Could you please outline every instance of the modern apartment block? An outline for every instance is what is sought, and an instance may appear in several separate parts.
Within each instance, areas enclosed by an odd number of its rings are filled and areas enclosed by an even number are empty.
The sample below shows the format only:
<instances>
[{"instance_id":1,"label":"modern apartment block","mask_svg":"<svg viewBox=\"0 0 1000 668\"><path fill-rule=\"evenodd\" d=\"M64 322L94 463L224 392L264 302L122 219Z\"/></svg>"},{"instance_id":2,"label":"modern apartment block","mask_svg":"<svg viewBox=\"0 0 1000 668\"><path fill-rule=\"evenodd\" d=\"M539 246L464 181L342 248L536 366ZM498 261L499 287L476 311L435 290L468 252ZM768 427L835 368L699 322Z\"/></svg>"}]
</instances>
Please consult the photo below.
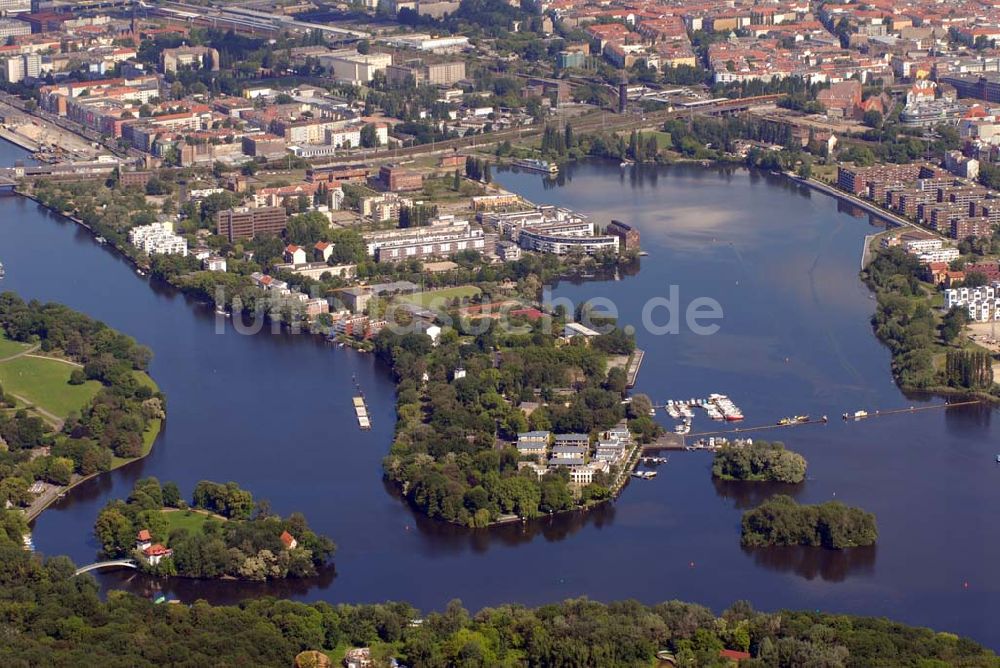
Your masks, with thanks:
<instances>
[{"instance_id":1,"label":"modern apartment block","mask_svg":"<svg viewBox=\"0 0 1000 668\"><path fill-rule=\"evenodd\" d=\"M395 262L413 259L424 259L434 257L445 257L458 252L469 250L488 254L494 252L496 240L495 235L487 235L480 229L473 229L468 221L454 218L454 216L443 216L431 221L431 226L376 231L363 234L368 254L374 257L377 262Z\"/></svg>"},{"instance_id":2,"label":"modern apartment block","mask_svg":"<svg viewBox=\"0 0 1000 668\"><path fill-rule=\"evenodd\" d=\"M225 236L231 243L237 240L250 239L264 235L278 235L285 231L287 220L287 215L284 207L264 207L254 208L241 207L221 211L216 214L216 220L217 234Z\"/></svg>"}]
</instances>

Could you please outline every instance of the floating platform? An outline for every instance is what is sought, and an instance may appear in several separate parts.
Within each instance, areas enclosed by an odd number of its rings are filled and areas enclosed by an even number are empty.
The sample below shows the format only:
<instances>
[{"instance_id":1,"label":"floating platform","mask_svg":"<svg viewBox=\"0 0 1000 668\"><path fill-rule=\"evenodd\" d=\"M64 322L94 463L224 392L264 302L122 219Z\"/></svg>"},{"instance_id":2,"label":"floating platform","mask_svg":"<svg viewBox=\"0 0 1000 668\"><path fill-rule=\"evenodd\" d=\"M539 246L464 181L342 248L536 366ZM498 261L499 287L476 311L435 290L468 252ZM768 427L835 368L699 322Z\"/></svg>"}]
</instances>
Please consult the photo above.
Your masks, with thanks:
<instances>
[{"instance_id":1,"label":"floating platform","mask_svg":"<svg viewBox=\"0 0 1000 668\"><path fill-rule=\"evenodd\" d=\"M371 424L367 409L367 407L363 396L355 396L352 401L359 427L363 430L371 430Z\"/></svg>"}]
</instances>

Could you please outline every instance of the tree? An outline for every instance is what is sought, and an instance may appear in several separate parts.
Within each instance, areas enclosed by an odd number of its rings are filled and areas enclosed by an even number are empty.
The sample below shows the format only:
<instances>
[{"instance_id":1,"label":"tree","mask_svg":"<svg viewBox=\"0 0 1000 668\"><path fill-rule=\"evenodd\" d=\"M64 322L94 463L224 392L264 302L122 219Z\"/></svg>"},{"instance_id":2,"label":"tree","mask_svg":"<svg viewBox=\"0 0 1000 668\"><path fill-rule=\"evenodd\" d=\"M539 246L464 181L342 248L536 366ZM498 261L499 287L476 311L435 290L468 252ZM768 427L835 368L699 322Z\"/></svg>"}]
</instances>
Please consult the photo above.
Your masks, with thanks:
<instances>
[{"instance_id":1,"label":"tree","mask_svg":"<svg viewBox=\"0 0 1000 668\"><path fill-rule=\"evenodd\" d=\"M455 192L459 192L461 188L461 178L459 170L456 169L453 176L453 183L452 188Z\"/></svg>"},{"instance_id":2,"label":"tree","mask_svg":"<svg viewBox=\"0 0 1000 668\"><path fill-rule=\"evenodd\" d=\"M868 126L875 129L879 129L882 127L883 119L882 113L875 109L870 109L863 114L863 123Z\"/></svg>"},{"instance_id":3,"label":"tree","mask_svg":"<svg viewBox=\"0 0 1000 668\"><path fill-rule=\"evenodd\" d=\"M180 508L183 502L183 498L176 483L169 481L162 486L162 502L165 507L176 508Z\"/></svg>"},{"instance_id":4,"label":"tree","mask_svg":"<svg viewBox=\"0 0 1000 668\"><path fill-rule=\"evenodd\" d=\"M377 133L377 130L374 124L368 123L363 126L360 132L360 143L363 148L377 148L380 144L380 140Z\"/></svg>"},{"instance_id":5,"label":"tree","mask_svg":"<svg viewBox=\"0 0 1000 668\"><path fill-rule=\"evenodd\" d=\"M961 307L952 307L942 320L941 335L943 340L947 343L952 343L960 335L968 321L968 314L966 309Z\"/></svg>"},{"instance_id":6,"label":"tree","mask_svg":"<svg viewBox=\"0 0 1000 668\"><path fill-rule=\"evenodd\" d=\"M136 533L131 522L118 506L108 506L99 514L95 524L95 533L102 547L102 553L106 556L110 557L126 555L134 545Z\"/></svg>"},{"instance_id":7,"label":"tree","mask_svg":"<svg viewBox=\"0 0 1000 668\"><path fill-rule=\"evenodd\" d=\"M325 239L330 236L330 222L322 212L313 211L293 216L288 219L286 230L286 238L290 243L310 248L317 242Z\"/></svg>"}]
</instances>

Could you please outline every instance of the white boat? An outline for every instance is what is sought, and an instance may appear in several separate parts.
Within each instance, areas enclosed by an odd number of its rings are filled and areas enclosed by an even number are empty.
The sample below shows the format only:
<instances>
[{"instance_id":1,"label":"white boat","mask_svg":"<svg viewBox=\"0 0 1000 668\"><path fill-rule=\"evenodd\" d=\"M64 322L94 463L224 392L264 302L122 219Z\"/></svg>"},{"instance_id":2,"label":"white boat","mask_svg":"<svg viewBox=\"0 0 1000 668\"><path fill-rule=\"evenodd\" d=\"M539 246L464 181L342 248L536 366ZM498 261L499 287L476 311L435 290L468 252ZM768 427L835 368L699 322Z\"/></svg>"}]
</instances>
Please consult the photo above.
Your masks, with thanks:
<instances>
[{"instance_id":1,"label":"white boat","mask_svg":"<svg viewBox=\"0 0 1000 668\"><path fill-rule=\"evenodd\" d=\"M514 165L525 169L552 174L558 173L559 169L557 164L542 160L532 159L521 159L513 161Z\"/></svg>"},{"instance_id":2,"label":"white boat","mask_svg":"<svg viewBox=\"0 0 1000 668\"><path fill-rule=\"evenodd\" d=\"M94 239L98 244L102 245L107 243L107 239L102 236L98 236Z\"/></svg>"},{"instance_id":3,"label":"white boat","mask_svg":"<svg viewBox=\"0 0 1000 668\"><path fill-rule=\"evenodd\" d=\"M2 263L0 263L0 279L2 279L5 275L5 269Z\"/></svg>"}]
</instances>

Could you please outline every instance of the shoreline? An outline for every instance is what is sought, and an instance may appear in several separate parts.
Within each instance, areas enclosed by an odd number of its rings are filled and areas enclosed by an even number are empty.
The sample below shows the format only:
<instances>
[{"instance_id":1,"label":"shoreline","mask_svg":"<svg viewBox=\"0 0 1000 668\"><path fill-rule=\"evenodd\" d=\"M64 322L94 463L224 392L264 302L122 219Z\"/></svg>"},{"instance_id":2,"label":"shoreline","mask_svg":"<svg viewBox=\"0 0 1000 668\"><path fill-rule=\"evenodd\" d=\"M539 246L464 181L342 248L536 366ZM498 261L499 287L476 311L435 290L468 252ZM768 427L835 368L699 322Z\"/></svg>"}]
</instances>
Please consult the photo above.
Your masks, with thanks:
<instances>
[{"instance_id":1,"label":"shoreline","mask_svg":"<svg viewBox=\"0 0 1000 668\"><path fill-rule=\"evenodd\" d=\"M28 137L8 128L5 126L0 126L0 138L32 154L32 159L36 159L35 154L41 150L41 146L36 142Z\"/></svg>"},{"instance_id":2,"label":"shoreline","mask_svg":"<svg viewBox=\"0 0 1000 668\"><path fill-rule=\"evenodd\" d=\"M611 488L609 497L580 506L542 515L537 518L510 517L504 516L481 528L490 528L518 522L525 523L547 517L577 512L588 512L603 504L616 501L622 494L630 479L630 473L636 468L644 446L638 445L620 473L619 478ZM874 205L852 198L830 186L812 179L805 179L792 173L771 171L772 174L783 176L791 183L804 186L840 201L855 205L893 227L905 225L916 228L915 224L898 218L890 213L878 210ZM944 398L959 396L974 396L978 399L1000 402L1000 398L948 388L913 388L901 385L893 370L894 382L901 393L917 393ZM68 219L88 230L92 235L96 234L93 228L78 217L45 204L32 194L19 189L15 193L31 200L48 211ZM728 160L692 160L676 161L699 165L705 168L738 167L749 170L753 169L740 162ZM148 271L148 267L144 267L131 255L110 240L106 243L120 256L126 259L138 270ZM78 481L62 491L67 492L77 485L104 472L99 472ZM60 496L56 496L28 520L33 521L46 508ZM362 344L344 343L361 352L371 352L364 349ZM398 489L401 498L407 505L411 505L402 489ZM112 470L132 461L146 457L147 453L141 457L113 466ZM477 528L445 521L445 523L475 530ZM588 159L602 159L589 157L569 162L581 162ZM870 285L859 279L871 291ZM892 360L890 352L890 367L892 370ZM649 166L660 166L659 162ZM181 289L171 284L174 289Z\"/></svg>"},{"instance_id":3,"label":"shoreline","mask_svg":"<svg viewBox=\"0 0 1000 668\"><path fill-rule=\"evenodd\" d=\"M159 418L151 421L150 428L143 433L143 439L147 438L147 434L151 434L148 447L144 445L144 451L140 456L113 463L107 471L100 471L84 476L64 487L58 487L50 491L51 495L39 507L33 508L30 504L25 510L25 517L30 529L32 524L50 507L58 500L63 498L72 490L78 486L99 476L111 473L128 465L146 458L152 453L153 447L161 432L164 419ZM157 392L160 388L153 382Z\"/></svg>"}]
</instances>

